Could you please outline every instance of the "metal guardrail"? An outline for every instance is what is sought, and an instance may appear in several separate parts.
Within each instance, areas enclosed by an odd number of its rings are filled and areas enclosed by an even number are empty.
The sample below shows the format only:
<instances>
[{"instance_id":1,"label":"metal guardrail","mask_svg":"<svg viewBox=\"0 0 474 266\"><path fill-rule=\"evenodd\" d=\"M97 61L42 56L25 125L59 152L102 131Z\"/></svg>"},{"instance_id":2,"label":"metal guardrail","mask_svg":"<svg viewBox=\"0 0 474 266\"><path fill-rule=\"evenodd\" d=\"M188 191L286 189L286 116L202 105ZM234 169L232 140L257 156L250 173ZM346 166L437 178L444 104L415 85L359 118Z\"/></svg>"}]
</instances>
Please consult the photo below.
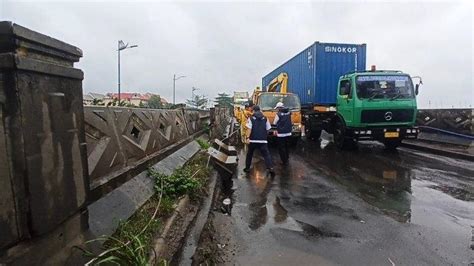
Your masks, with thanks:
<instances>
[{"instance_id":1,"label":"metal guardrail","mask_svg":"<svg viewBox=\"0 0 474 266\"><path fill-rule=\"evenodd\" d=\"M445 134L455 133L463 135L474 135L474 109L422 109L418 111L417 118L416 122L419 127L427 129L438 130L438 132L447 133Z\"/></svg>"},{"instance_id":2,"label":"metal guardrail","mask_svg":"<svg viewBox=\"0 0 474 266\"><path fill-rule=\"evenodd\" d=\"M470 140L474 140L474 135L464 134L462 134L450 131L437 128L428 126L419 126L419 127L422 131L439 133L451 136L458 137L464 139Z\"/></svg>"}]
</instances>

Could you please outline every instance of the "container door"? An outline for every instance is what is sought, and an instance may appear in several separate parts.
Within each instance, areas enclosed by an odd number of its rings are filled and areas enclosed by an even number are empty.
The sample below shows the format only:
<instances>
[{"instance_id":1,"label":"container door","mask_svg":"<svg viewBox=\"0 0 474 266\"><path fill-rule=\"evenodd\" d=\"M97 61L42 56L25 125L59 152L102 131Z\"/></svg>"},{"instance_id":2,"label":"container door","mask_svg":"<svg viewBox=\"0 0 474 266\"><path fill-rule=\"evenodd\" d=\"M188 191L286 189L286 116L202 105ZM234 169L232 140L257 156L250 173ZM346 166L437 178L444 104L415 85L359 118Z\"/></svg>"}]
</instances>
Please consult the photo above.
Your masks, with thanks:
<instances>
[{"instance_id":1,"label":"container door","mask_svg":"<svg viewBox=\"0 0 474 266\"><path fill-rule=\"evenodd\" d=\"M351 81L350 79L344 79L339 82L338 90L337 103L337 111L343 118L346 124L347 125L352 123L354 114L353 111L354 107L353 92L352 88Z\"/></svg>"}]
</instances>

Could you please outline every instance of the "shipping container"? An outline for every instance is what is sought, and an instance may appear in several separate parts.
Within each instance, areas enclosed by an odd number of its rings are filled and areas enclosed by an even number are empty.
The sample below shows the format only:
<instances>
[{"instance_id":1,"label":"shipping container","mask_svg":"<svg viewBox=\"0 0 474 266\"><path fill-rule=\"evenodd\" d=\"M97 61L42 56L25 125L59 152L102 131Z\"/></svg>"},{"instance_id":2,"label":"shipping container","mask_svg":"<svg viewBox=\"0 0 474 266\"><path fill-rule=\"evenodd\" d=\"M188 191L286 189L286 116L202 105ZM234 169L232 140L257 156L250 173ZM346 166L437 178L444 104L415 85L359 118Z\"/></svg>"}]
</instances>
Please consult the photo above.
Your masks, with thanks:
<instances>
[{"instance_id":1,"label":"shipping container","mask_svg":"<svg viewBox=\"0 0 474 266\"><path fill-rule=\"evenodd\" d=\"M288 91L297 94L300 98L302 105L309 105L313 104L324 105L334 105L336 102L337 83L340 76L353 71L362 71L366 69L366 44L348 44L316 42L262 78L262 89L265 90L270 81L283 72L288 73Z\"/></svg>"}]
</instances>

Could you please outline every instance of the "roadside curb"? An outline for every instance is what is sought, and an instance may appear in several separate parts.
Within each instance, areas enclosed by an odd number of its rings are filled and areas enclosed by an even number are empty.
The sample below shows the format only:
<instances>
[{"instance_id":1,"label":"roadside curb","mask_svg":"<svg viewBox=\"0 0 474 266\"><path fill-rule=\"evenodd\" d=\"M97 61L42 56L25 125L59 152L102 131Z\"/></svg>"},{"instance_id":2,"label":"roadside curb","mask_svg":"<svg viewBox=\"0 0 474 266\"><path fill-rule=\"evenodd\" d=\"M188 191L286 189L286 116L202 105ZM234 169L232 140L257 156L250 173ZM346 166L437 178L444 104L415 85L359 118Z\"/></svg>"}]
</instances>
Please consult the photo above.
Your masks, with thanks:
<instances>
[{"instance_id":1,"label":"roadside curb","mask_svg":"<svg viewBox=\"0 0 474 266\"><path fill-rule=\"evenodd\" d=\"M411 143L402 143L401 146L404 147L411 149L423 151L439 155L466 160L470 161L474 161L474 155L472 155L451 151L438 149L422 145L415 144Z\"/></svg>"},{"instance_id":2,"label":"roadside curb","mask_svg":"<svg viewBox=\"0 0 474 266\"><path fill-rule=\"evenodd\" d=\"M214 204L217 193L219 186L216 185L218 181L218 174L215 170L210 174L210 179L208 187L208 195L204 199L201 204L200 208L192 224L187 232L185 239L183 239L183 243L182 248L179 253L179 260L178 262L182 265L191 265L193 262L194 255L197 251L201 235L209 219L210 214L213 209Z\"/></svg>"},{"instance_id":3,"label":"roadside curb","mask_svg":"<svg viewBox=\"0 0 474 266\"><path fill-rule=\"evenodd\" d=\"M182 198L179 201L176 208L173 212L172 216L166 220L165 224L162 230L157 238L155 238L154 243L152 249L153 252L150 253L149 264L155 259L155 253L157 258L161 258L167 251L167 244L166 239L168 239L170 235L172 227L177 224L178 219L181 219L180 214L184 214L186 209L188 209L190 202L188 195L187 195ZM193 215L195 216L197 214L197 213Z\"/></svg>"},{"instance_id":4,"label":"roadside curb","mask_svg":"<svg viewBox=\"0 0 474 266\"><path fill-rule=\"evenodd\" d=\"M152 264L155 258L168 260L173 258L182 247L188 236L188 233L192 227L196 219L202 210L203 202L196 206L190 200L188 194L178 201L177 206L170 217L166 220L162 231L154 239L149 258L149 263ZM206 197L213 201L215 193L217 174L213 171L210 175L209 184L207 188L209 193ZM178 245L170 246L170 240L176 240L176 232L180 233L177 240ZM196 232L197 236L201 234L202 228ZM210 211L209 209L206 218L206 222Z\"/></svg>"}]
</instances>

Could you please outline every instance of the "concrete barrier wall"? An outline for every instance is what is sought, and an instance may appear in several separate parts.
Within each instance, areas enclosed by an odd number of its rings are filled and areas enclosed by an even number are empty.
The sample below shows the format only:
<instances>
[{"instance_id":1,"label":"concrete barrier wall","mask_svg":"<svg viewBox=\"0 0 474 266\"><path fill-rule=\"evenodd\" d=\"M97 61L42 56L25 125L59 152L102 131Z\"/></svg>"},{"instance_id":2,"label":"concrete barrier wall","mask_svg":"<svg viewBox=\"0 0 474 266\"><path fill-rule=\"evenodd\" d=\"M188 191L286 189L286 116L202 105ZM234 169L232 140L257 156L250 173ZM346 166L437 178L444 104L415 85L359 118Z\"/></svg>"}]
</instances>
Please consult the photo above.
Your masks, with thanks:
<instances>
[{"instance_id":1,"label":"concrete barrier wall","mask_svg":"<svg viewBox=\"0 0 474 266\"><path fill-rule=\"evenodd\" d=\"M213 108L211 108L210 113L210 119L211 129L210 127L211 138L223 139L226 135L230 133L228 128L232 119L231 113L229 108L217 107Z\"/></svg>"},{"instance_id":2,"label":"concrete barrier wall","mask_svg":"<svg viewBox=\"0 0 474 266\"><path fill-rule=\"evenodd\" d=\"M81 50L73 46L9 22L0 22L0 201L0 258L4 249L10 247L21 241L37 238L47 234L72 217L80 215L86 204L89 188L83 121L82 90L82 71L73 67L74 62L78 62L82 54Z\"/></svg>"},{"instance_id":3,"label":"concrete barrier wall","mask_svg":"<svg viewBox=\"0 0 474 266\"><path fill-rule=\"evenodd\" d=\"M155 152L181 139L185 138L189 135L184 114L181 110L166 111L162 110L122 108L118 107L114 108L88 106L84 108L85 122L85 130L87 146L88 166L89 175L92 182L99 178L130 165L142 158Z\"/></svg>"},{"instance_id":4,"label":"concrete barrier wall","mask_svg":"<svg viewBox=\"0 0 474 266\"><path fill-rule=\"evenodd\" d=\"M196 133L202 131L208 122L209 111L188 109L167 110L163 109L148 109L113 107L85 106L84 110L85 122L85 132L87 147L88 172L91 183L92 195L91 200L96 200L132 177L135 173L145 170L149 160L154 160L156 156L182 142L188 139Z\"/></svg>"},{"instance_id":5,"label":"concrete barrier wall","mask_svg":"<svg viewBox=\"0 0 474 266\"><path fill-rule=\"evenodd\" d=\"M418 110L417 121L417 126L427 126L441 129L451 131L456 133L465 134L469 134L474 135L474 110L472 109L422 109Z\"/></svg>"},{"instance_id":6,"label":"concrete barrier wall","mask_svg":"<svg viewBox=\"0 0 474 266\"><path fill-rule=\"evenodd\" d=\"M73 67L82 55L82 51L78 48L10 22L0 22L0 264L45 264L49 261L64 262L72 246L84 240L88 225L87 205L91 202L94 184L114 183L114 188L144 169L148 162L153 163L185 144L208 124L209 110L163 110L97 107L83 107L82 90L83 71ZM123 177L118 182L115 177L119 175Z\"/></svg>"}]
</instances>

